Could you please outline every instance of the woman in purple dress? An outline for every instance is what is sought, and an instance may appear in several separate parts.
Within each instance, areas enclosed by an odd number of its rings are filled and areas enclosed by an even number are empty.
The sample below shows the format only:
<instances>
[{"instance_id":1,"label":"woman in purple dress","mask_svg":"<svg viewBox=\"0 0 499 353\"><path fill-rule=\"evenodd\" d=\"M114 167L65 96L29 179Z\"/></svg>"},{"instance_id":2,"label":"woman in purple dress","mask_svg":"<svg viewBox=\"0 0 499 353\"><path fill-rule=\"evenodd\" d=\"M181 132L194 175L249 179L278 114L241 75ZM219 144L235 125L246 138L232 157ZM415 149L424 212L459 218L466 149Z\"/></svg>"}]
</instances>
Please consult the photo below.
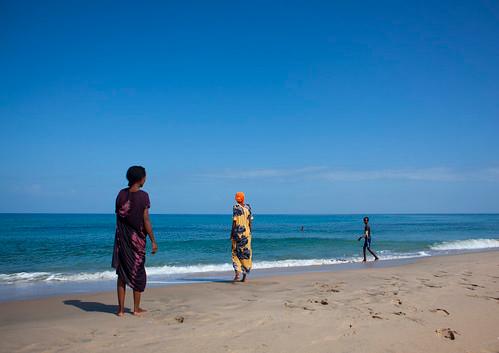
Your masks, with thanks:
<instances>
[{"instance_id":1,"label":"woman in purple dress","mask_svg":"<svg viewBox=\"0 0 499 353\"><path fill-rule=\"evenodd\" d=\"M141 293L145 290L146 282L145 262L146 244L146 237L148 234L152 244L152 254L156 253L158 249L153 232L149 216L150 203L148 194L141 190L146 180L146 173L144 168L140 166L132 166L128 170L126 175L129 187L121 190L118 194L116 201L116 207L115 211L117 216L116 228L112 266L115 269L118 276L117 282L118 308L117 316L124 316L124 307L126 284L133 289L134 305L133 315L139 315L146 310L140 308Z\"/></svg>"}]
</instances>

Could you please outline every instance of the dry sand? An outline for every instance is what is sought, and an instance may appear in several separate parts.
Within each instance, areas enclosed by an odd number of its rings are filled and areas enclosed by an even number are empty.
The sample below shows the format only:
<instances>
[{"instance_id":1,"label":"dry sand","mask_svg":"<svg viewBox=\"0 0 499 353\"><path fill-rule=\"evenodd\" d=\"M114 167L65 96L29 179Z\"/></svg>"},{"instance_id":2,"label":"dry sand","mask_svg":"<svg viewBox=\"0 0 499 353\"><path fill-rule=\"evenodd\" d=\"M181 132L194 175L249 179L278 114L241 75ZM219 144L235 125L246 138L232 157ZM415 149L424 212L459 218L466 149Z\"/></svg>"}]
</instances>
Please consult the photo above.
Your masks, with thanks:
<instances>
[{"instance_id":1,"label":"dry sand","mask_svg":"<svg viewBox=\"0 0 499 353\"><path fill-rule=\"evenodd\" d=\"M499 352L499 252L487 252L426 258L411 264L381 268L367 264L365 269L257 278L245 284L207 283L148 289L143 298L143 306L150 311L140 318L127 314L122 319L112 314L116 310L114 293L102 293L91 295L72 295L27 301L0 303L0 352L10 352L274 352L398 352ZM129 294L126 303L131 304Z\"/></svg>"}]
</instances>

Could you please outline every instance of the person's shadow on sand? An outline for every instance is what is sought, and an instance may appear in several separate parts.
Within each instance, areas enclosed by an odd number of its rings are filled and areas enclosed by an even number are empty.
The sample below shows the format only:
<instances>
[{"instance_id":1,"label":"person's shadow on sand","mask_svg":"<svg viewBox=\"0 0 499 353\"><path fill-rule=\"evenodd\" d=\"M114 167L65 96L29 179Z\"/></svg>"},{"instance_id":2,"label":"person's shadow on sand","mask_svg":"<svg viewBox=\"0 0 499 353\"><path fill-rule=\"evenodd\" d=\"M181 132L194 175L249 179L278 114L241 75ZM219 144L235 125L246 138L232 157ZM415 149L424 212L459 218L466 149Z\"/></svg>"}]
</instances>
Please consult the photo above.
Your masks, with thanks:
<instances>
[{"instance_id":1,"label":"person's shadow on sand","mask_svg":"<svg viewBox=\"0 0 499 353\"><path fill-rule=\"evenodd\" d=\"M66 305L71 305L76 307L84 311L89 312L100 312L116 314L118 307L117 305L110 305L97 302L87 302L79 300L65 300L62 302ZM125 312L130 312L130 309L125 309Z\"/></svg>"},{"instance_id":2,"label":"person's shadow on sand","mask_svg":"<svg viewBox=\"0 0 499 353\"><path fill-rule=\"evenodd\" d=\"M235 282L232 280L221 279L207 278L181 278L178 280L182 281L191 282L198 282L217 283L227 283L232 284Z\"/></svg>"}]
</instances>

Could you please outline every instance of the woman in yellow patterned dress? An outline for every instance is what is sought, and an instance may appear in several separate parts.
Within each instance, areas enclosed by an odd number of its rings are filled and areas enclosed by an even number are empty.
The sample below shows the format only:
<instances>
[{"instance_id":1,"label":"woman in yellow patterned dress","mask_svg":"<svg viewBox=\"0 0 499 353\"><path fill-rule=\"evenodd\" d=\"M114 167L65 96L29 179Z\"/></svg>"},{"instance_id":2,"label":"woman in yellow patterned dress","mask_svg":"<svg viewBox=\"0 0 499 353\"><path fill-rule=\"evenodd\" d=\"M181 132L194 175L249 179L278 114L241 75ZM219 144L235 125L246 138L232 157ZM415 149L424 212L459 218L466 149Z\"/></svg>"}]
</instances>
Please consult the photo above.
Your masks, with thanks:
<instances>
[{"instance_id":1,"label":"woman in yellow patterned dress","mask_svg":"<svg viewBox=\"0 0 499 353\"><path fill-rule=\"evenodd\" d=\"M250 272L252 265L251 232L253 218L250 205L244 203L245 196L243 192L237 192L235 197L237 204L233 206L233 218L231 235L232 245L232 260L235 273L234 281L238 281L242 272L242 277L241 281L244 282L248 273Z\"/></svg>"}]
</instances>

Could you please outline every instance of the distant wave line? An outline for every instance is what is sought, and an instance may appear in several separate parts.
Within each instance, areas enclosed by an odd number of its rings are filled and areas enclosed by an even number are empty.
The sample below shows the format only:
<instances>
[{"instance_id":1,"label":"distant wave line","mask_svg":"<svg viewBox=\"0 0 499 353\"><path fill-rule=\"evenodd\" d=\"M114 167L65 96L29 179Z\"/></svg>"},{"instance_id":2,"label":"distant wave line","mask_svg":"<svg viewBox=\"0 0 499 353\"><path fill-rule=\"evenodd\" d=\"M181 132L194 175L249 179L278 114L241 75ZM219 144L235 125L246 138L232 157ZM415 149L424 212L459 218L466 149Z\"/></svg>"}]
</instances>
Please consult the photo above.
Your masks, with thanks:
<instances>
[{"instance_id":1,"label":"distant wave line","mask_svg":"<svg viewBox=\"0 0 499 353\"><path fill-rule=\"evenodd\" d=\"M498 248L499 246L499 239L467 239L465 240L458 240L445 242L434 244L429 249L440 251L445 250L471 250L475 249Z\"/></svg>"}]
</instances>

